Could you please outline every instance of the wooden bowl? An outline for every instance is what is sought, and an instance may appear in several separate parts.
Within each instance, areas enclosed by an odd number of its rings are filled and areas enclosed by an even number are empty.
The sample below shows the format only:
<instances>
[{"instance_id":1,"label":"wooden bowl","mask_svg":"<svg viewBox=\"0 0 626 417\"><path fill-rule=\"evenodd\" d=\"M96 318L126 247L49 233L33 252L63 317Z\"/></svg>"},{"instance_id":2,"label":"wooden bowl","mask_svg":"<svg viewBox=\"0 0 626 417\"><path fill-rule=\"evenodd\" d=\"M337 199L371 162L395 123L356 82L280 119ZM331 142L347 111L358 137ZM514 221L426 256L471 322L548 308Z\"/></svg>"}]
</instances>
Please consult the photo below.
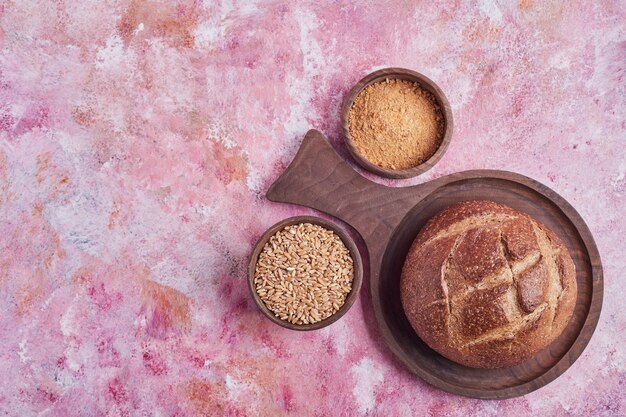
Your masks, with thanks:
<instances>
[{"instance_id":1,"label":"wooden bowl","mask_svg":"<svg viewBox=\"0 0 626 417\"><path fill-rule=\"evenodd\" d=\"M266 231L258 240L250 257L248 267L248 286L251 294L256 304L263 314L275 323L288 329L304 331L307 330L316 330L327 326L333 323L343 316L355 302L362 284L363 270L361 258L355 243L342 227L335 223L318 217L310 216L296 216L281 221L275 224ZM288 226L302 223L309 223L321 226L336 233L341 239L348 250L353 260L353 266L354 274L351 291L347 296L345 302L337 312L325 319L312 324L293 324L278 317L265 305L256 291L254 280L255 269L258 258L264 246L275 233Z\"/></svg>"},{"instance_id":2,"label":"wooden bowl","mask_svg":"<svg viewBox=\"0 0 626 417\"><path fill-rule=\"evenodd\" d=\"M565 372L584 351L598 323L603 300L603 274L600 256L592 235L582 218L567 201L545 185L524 176L507 171L475 170L451 174L426 183L408 187L388 187L368 180L357 173L334 150L319 131L311 130L307 134L293 161L266 193L270 200L299 204L316 209L342 219L360 233L369 253L369 274L372 305L382 338L397 357L409 369L428 383L455 394L484 399L503 399L527 394L547 384ZM444 208L459 201L485 199L510 206L537 219L558 235L567 247L575 264L578 293L574 313L564 332L545 349L532 358L514 367L495 369L470 368L449 360L431 349L417 335L406 318L401 304L399 286L402 267L409 248L422 226L434 215Z\"/></svg>"},{"instance_id":3,"label":"wooden bowl","mask_svg":"<svg viewBox=\"0 0 626 417\"><path fill-rule=\"evenodd\" d=\"M342 127L346 145L350 153L360 166L367 170L383 177L400 179L414 177L432 168L441 158L446 151L451 140L453 128L453 119L450 105L442 90L431 80L422 74L408 69L398 68L386 68L373 72L362 79L351 89L344 102L341 115ZM398 79L419 83L422 88L430 92L435 97L441 108L445 123L445 131L440 145L436 152L427 160L419 165L408 169L393 169L381 167L371 162L360 153L351 136L349 128L349 113L358 95L368 86L386 79Z\"/></svg>"}]
</instances>

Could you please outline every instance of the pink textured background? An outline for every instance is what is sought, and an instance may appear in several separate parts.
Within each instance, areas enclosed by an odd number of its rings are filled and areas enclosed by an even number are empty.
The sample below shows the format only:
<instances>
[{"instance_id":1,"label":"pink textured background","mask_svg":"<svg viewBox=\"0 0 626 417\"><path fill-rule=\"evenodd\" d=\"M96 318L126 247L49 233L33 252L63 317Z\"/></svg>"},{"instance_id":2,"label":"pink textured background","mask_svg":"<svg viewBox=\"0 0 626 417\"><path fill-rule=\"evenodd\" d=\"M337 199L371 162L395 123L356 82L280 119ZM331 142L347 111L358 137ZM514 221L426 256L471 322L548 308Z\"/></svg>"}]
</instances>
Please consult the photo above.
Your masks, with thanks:
<instances>
[{"instance_id":1,"label":"pink textured background","mask_svg":"<svg viewBox=\"0 0 626 417\"><path fill-rule=\"evenodd\" d=\"M0 3L0 413L6 415L78 416L289 415L543 415L614 416L626 414L625 289L626 97L626 4L622 1L561 1L389 2L384 6L314 2L189 2L8 0ZM253 306L245 282L244 264L255 239L273 222L308 210L267 202L263 193L291 159L310 126L322 130L344 156L339 127L339 106L347 90L366 73L384 66L403 66L426 73L446 91L455 115L455 133L449 151L434 169L416 179L391 183L405 186L474 167L512 170L544 182L569 200L585 219L596 238L605 267L605 302L598 329L582 357L557 381L523 398L488 402L457 397L432 388L410 374L392 356L370 324L374 319L366 292L345 317L326 329L305 334L290 332L267 321Z\"/></svg>"}]
</instances>

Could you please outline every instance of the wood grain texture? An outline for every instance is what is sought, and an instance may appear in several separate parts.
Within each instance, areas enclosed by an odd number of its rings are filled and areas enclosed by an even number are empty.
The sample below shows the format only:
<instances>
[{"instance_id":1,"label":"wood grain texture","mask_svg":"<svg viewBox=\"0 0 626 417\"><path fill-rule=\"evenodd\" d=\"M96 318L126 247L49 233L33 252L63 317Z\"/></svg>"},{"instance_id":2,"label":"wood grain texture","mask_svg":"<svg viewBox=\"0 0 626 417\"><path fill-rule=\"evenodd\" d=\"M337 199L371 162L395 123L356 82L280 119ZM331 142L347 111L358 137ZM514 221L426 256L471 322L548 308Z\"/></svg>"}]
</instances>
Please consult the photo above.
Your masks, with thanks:
<instances>
[{"instance_id":1,"label":"wood grain texture","mask_svg":"<svg viewBox=\"0 0 626 417\"><path fill-rule=\"evenodd\" d=\"M302 331L311 330L316 330L327 326L333 323L343 316L355 302L362 284L363 272L362 260L357 247L354 241L344 229L336 223L319 217L311 216L296 216L288 218L277 223L272 226L259 238L254 247L248 263L248 287L254 301L263 314L276 324L289 329ZM346 298L344 303L336 313L325 319L315 323L309 324L294 324L279 318L266 306L256 291L254 281L256 264L259 256L265 245L274 234L285 227L302 223L309 223L321 226L327 229L334 231L341 239L349 251L353 261L353 266L354 276L352 284L352 289Z\"/></svg>"},{"instance_id":2,"label":"wood grain texture","mask_svg":"<svg viewBox=\"0 0 626 417\"><path fill-rule=\"evenodd\" d=\"M441 158L446 151L452 138L453 126L453 119L451 107L444 93L434 82L424 75L412 70L401 68L385 68L374 72L364 77L353 87L344 100L341 115L342 127L346 145L353 158L365 169L379 175L390 178L408 178L416 176L432 168ZM419 83L422 88L430 92L436 99L440 105L445 122L445 131L440 145L436 152L427 160L420 165L407 169L397 170L381 167L371 162L361 154L352 139L349 128L349 114L354 102L360 93L369 85L383 81L388 78L404 80Z\"/></svg>"},{"instance_id":3,"label":"wood grain texture","mask_svg":"<svg viewBox=\"0 0 626 417\"><path fill-rule=\"evenodd\" d=\"M374 183L360 176L335 152L319 131L308 131L294 160L267 192L269 200L304 205L338 217L354 227L363 237L370 255L370 284L373 307L382 336L394 354L413 372L431 384L450 392L475 398L496 399L515 397L529 393L547 384L566 371L580 355L588 343L598 322L603 299L603 276L599 253L589 229L575 209L554 191L532 179L507 171L475 170L452 174L421 185L401 188L393 188ZM475 199L490 200L507 205L536 218L556 233L568 248L576 267L578 294L573 318L559 338L533 358L517 366L499 369L479 369L466 367L451 361L433 351L416 336L401 307L399 287L402 266L410 245L425 222L450 204Z\"/></svg>"}]
</instances>

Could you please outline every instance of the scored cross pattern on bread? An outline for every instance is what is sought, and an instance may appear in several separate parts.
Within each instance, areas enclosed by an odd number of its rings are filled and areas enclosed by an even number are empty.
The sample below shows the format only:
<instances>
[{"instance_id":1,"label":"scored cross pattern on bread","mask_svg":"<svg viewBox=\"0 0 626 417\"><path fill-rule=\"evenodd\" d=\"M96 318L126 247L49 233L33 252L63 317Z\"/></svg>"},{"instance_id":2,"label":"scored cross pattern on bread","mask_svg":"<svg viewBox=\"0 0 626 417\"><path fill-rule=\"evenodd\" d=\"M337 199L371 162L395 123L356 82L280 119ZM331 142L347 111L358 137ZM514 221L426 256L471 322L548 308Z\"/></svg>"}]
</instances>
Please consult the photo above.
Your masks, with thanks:
<instances>
[{"instance_id":1,"label":"scored cross pattern on bread","mask_svg":"<svg viewBox=\"0 0 626 417\"><path fill-rule=\"evenodd\" d=\"M406 316L420 338L436 351L454 361L471 367L494 368L514 365L532 356L549 345L562 332L572 315L576 297L575 268L567 248L551 230L529 216L503 205L489 201L467 201L450 206L432 218L419 233L406 258L401 279L401 297Z\"/></svg>"}]
</instances>

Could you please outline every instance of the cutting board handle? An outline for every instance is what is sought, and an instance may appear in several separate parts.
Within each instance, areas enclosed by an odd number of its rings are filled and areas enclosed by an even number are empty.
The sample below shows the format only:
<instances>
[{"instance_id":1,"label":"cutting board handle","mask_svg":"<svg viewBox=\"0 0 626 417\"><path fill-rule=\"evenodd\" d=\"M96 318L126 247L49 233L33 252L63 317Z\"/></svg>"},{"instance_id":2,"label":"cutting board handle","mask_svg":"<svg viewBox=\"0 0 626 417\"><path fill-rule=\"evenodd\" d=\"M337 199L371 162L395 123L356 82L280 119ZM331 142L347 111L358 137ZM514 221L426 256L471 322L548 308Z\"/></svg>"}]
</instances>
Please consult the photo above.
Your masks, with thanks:
<instances>
[{"instance_id":1,"label":"cutting board handle","mask_svg":"<svg viewBox=\"0 0 626 417\"><path fill-rule=\"evenodd\" d=\"M402 218L389 213L389 205L397 202L398 208L392 212L403 214L421 198L422 193L418 191L419 186L400 188L387 187L373 182L359 175L332 147L321 132L314 130L309 130L292 162L283 173L271 186L266 195L270 201L298 204L316 209L341 219L356 229L366 241L373 236L378 240L395 229Z\"/></svg>"}]
</instances>

